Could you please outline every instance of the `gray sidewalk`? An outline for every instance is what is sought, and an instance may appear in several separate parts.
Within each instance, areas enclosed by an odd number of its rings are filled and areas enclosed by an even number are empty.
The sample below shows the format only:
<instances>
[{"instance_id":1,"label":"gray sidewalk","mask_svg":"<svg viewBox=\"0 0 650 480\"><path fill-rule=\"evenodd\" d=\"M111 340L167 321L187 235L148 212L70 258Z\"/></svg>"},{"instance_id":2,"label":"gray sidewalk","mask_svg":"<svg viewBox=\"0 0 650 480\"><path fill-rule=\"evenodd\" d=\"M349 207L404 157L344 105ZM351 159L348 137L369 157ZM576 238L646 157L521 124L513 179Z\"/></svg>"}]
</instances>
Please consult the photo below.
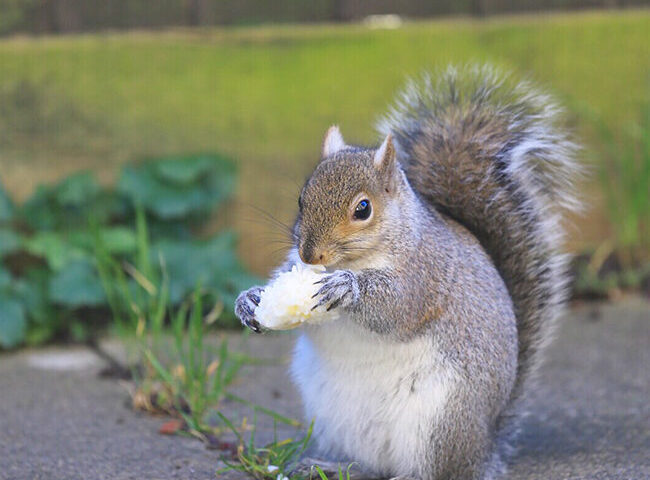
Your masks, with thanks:
<instances>
[{"instance_id":1,"label":"gray sidewalk","mask_svg":"<svg viewBox=\"0 0 650 480\"><path fill-rule=\"evenodd\" d=\"M198 440L157 434L164 419L135 413L128 407L129 399L126 389L117 382L97 377L103 362L84 349L47 348L0 356L0 479L115 480L128 479L211 479L220 466L217 452L206 449ZM542 388L531 401L531 416L525 421L519 443L521 448L513 463L509 479L650 479L650 308L647 302L634 301L616 306L587 306L576 309L563 321L541 374ZM294 417L300 416L300 403L282 364L249 368L237 388L240 395ZM291 345L291 335L251 336L247 348L260 358L287 358ZM268 434L269 422L263 422L260 429ZM234 405L226 408L235 416Z\"/></svg>"}]
</instances>

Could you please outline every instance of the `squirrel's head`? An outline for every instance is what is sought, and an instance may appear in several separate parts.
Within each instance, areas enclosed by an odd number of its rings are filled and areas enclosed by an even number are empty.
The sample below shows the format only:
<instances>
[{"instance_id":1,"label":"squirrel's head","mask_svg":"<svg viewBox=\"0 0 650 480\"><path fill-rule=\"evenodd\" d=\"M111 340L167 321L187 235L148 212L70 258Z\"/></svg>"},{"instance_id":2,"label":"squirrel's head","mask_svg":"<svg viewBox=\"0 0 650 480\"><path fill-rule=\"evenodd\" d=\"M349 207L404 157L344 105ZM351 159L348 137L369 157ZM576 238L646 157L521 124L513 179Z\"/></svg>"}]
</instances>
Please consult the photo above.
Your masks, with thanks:
<instances>
[{"instance_id":1,"label":"squirrel's head","mask_svg":"<svg viewBox=\"0 0 650 480\"><path fill-rule=\"evenodd\" d=\"M373 253L383 251L382 245L394 219L398 216L399 207L395 200L399 196L401 184L406 181L397 162L392 138L389 134L378 149L369 149L346 145L338 128L334 126L329 129L323 142L322 159L304 186L299 198L299 212L295 227L296 244L300 257L305 263L332 266L367 258Z\"/></svg>"}]
</instances>

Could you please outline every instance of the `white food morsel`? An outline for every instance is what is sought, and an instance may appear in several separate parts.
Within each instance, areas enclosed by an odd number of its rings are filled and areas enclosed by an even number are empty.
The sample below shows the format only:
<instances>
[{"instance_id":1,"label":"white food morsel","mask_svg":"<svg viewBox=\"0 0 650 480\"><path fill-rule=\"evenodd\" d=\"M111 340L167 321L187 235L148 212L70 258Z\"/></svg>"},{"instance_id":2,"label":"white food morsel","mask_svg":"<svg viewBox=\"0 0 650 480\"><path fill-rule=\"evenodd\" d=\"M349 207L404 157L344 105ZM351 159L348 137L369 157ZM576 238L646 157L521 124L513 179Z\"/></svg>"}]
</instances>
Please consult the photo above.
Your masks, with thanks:
<instances>
[{"instance_id":1,"label":"white food morsel","mask_svg":"<svg viewBox=\"0 0 650 480\"><path fill-rule=\"evenodd\" d=\"M322 285L314 283L324 278L325 267L321 265L314 266L298 263L292 267L290 271L281 273L270 283L264 289L260 296L260 302L255 311L255 318L265 328L277 330L285 330L294 328L306 322L315 323L325 319L331 319L337 316L335 311L327 312L324 306L312 310L318 299L313 297Z\"/></svg>"}]
</instances>

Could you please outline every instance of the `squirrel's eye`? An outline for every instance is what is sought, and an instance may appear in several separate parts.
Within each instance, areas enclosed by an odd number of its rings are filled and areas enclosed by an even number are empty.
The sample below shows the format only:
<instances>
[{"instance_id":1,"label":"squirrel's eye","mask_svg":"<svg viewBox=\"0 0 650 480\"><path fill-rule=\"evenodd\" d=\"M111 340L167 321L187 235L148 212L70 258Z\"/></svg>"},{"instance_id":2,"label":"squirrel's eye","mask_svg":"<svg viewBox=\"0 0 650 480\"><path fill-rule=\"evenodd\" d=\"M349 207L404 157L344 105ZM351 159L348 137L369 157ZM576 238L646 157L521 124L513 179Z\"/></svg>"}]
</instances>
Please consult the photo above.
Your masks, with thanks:
<instances>
[{"instance_id":1,"label":"squirrel's eye","mask_svg":"<svg viewBox=\"0 0 650 480\"><path fill-rule=\"evenodd\" d=\"M353 215L354 219L359 220L365 220L369 218L371 213L371 205L369 200L365 199L359 202L356 207Z\"/></svg>"}]
</instances>

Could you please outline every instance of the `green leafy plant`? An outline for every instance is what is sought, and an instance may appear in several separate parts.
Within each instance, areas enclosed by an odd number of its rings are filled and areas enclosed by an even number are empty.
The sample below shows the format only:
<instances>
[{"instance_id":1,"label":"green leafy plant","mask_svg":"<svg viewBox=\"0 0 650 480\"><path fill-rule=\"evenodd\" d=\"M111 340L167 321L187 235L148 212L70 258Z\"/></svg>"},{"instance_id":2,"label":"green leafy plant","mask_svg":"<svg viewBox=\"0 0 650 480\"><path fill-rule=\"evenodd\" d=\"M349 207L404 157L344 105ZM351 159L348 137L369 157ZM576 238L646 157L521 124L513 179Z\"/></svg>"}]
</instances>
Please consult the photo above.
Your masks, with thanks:
<instances>
[{"instance_id":1,"label":"green leafy plant","mask_svg":"<svg viewBox=\"0 0 650 480\"><path fill-rule=\"evenodd\" d=\"M162 279L160 258L166 258L169 300L174 307L180 305L200 281L205 298L218 305L220 325L236 325L232 305L237 292L251 285L256 279L247 273L235 254L236 240L232 232L224 231L203 239L198 226L231 195L237 175L233 162L222 155L205 155L169 157L125 166L115 189L102 187L89 172L76 173L54 184L40 186L23 205L15 205L0 185L0 273L7 281L0 288L0 348L12 348L24 342L40 343L54 337L84 339L108 322L110 301L103 286L96 249L97 240L101 243L103 253L126 265L134 265L137 256L146 256L150 271L144 272L147 278ZM141 252L133 225L136 221L136 205L140 206L143 221L149 225L146 254ZM134 278L126 278L130 290L137 292Z\"/></svg>"},{"instance_id":2,"label":"green leafy plant","mask_svg":"<svg viewBox=\"0 0 650 480\"><path fill-rule=\"evenodd\" d=\"M143 206L147 212L162 220L194 220L199 216L207 213L229 197L232 193L235 179L235 165L226 157L211 155L198 155L186 157L169 157L124 168L118 182L118 191L126 195L136 203Z\"/></svg>"},{"instance_id":3,"label":"green leafy plant","mask_svg":"<svg viewBox=\"0 0 650 480\"><path fill-rule=\"evenodd\" d=\"M104 224L124 221L128 215L128 201L110 190L101 188L90 172L77 172L52 185L39 185L33 194L19 209L20 220L28 228L36 232L53 231L58 232L70 229L86 229L89 216Z\"/></svg>"}]
</instances>

